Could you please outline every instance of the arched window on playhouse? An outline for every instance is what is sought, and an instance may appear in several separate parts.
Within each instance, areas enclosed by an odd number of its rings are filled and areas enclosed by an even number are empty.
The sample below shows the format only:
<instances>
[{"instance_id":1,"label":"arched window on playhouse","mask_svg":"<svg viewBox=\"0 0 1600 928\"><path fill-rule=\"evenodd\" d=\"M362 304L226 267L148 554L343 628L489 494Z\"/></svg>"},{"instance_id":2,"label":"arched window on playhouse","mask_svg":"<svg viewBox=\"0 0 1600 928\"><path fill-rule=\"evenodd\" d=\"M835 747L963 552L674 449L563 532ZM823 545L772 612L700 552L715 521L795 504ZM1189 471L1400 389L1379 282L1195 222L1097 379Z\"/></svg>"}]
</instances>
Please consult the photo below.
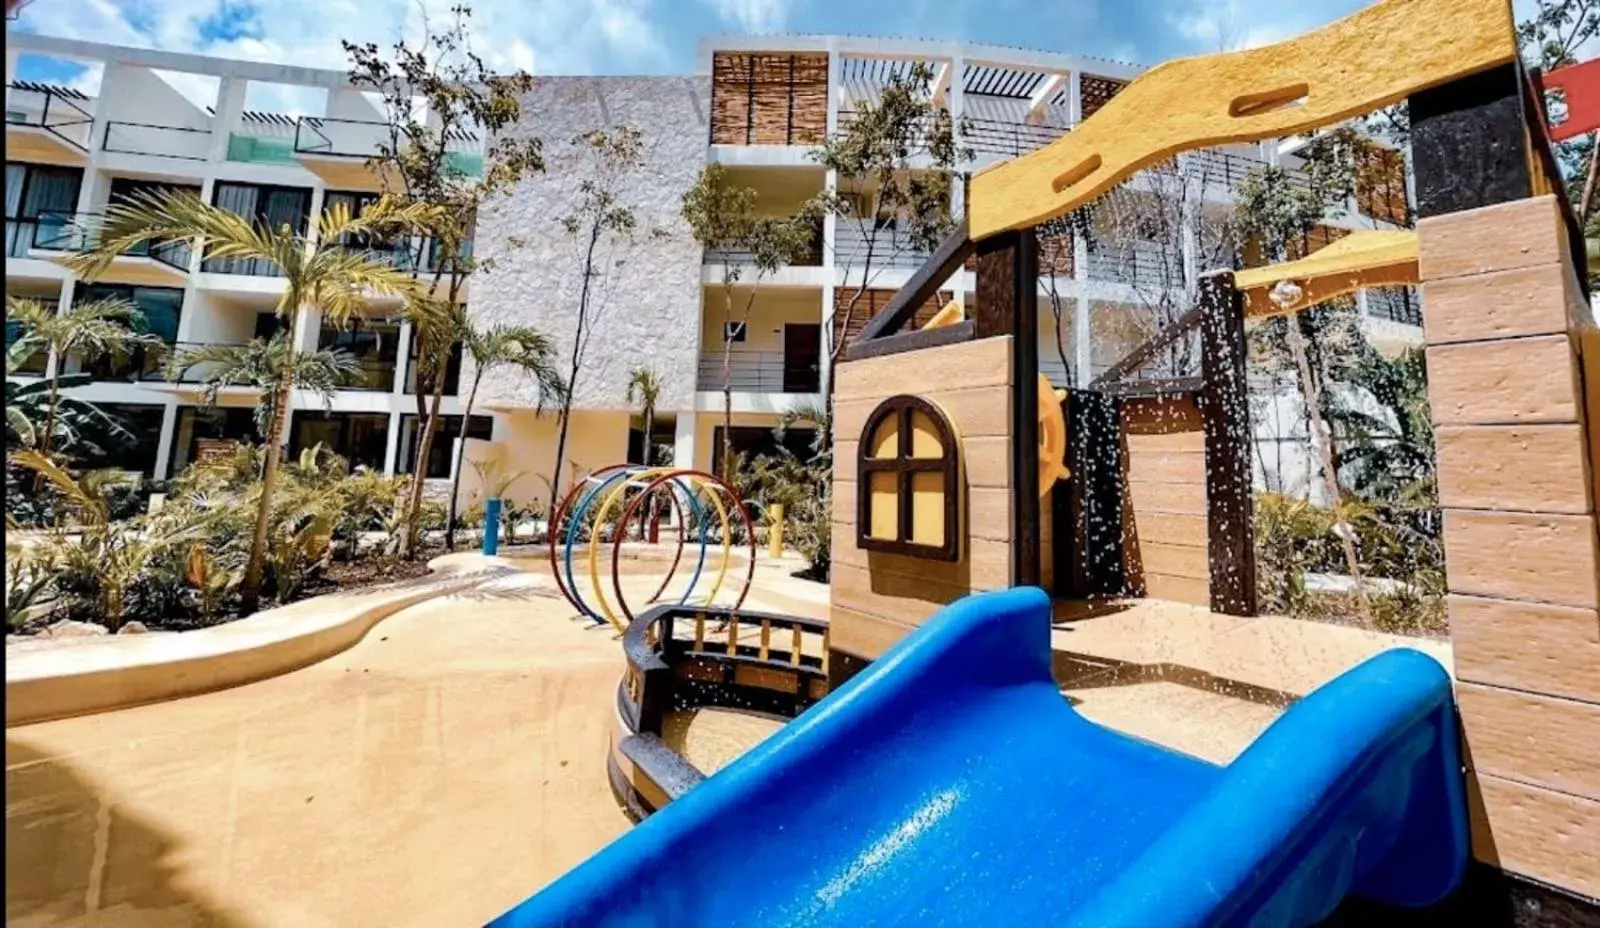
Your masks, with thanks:
<instances>
[{"instance_id":1,"label":"arched window on playhouse","mask_svg":"<svg viewBox=\"0 0 1600 928\"><path fill-rule=\"evenodd\" d=\"M869 416L859 441L857 539L861 549L954 562L960 557L959 516L959 487L960 451L958 441L944 414L933 404L916 396L898 395L886 400Z\"/></svg>"}]
</instances>

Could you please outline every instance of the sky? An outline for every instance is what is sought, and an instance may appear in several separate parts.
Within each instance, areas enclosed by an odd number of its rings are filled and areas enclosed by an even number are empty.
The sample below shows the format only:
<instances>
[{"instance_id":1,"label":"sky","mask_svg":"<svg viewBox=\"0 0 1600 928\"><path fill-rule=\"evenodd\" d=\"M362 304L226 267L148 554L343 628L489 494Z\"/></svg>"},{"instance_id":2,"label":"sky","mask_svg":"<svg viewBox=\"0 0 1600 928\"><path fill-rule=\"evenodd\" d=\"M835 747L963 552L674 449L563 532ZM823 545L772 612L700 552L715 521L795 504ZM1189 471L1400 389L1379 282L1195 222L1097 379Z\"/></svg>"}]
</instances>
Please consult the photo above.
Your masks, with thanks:
<instances>
[{"instance_id":1,"label":"sky","mask_svg":"<svg viewBox=\"0 0 1600 928\"><path fill-rule=\"evenodd\" d=\"M950 39L1077 53L1146 65L1178 56L1270 43L1345 16L1371 0L810 0L467 0L473 8L475 50L497 71L523 69L535 74L685 74L694 72L696 43L704 35L735 33L817 33ZM32 0L12 28L48 35L303 66L342 69L348 65L339 39L385 44L420 34L424 21L446 19L451 0ZM68 63L26 58L18 63L18 78L74 84L92 90L99 77Z\"/></svg>"}]
</instances>

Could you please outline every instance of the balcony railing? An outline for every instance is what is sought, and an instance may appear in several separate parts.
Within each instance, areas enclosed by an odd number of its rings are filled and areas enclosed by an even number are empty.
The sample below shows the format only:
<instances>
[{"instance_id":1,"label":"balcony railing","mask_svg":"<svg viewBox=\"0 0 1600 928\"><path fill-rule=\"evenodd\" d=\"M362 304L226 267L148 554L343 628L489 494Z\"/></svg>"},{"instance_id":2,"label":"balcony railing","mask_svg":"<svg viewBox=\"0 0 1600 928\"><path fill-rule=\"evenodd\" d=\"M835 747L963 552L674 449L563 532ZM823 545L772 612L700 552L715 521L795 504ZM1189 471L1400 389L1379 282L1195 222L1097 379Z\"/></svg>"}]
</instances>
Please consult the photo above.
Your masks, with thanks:
<instances>
[{"instance_id":1,"label":"balcony railing","mask_svg":"<svg viewBox=\"0 0 1600 928\"><path fill-rule=\"evenodd\" d=\"M7 125L38 128L85 153L89 150L93 119L92 114L72 99L54 89L36 85L7 84L8 98L6 110Z\"/></svg>"},{"instance_id":2,"label":"balcony railing","mask_svg":"<svg viewBox=\"0 0 1600 928\"><path fill-rule=\"evenodd\" d=\"M1421 302L1411 288L1381 288L1368 290L1366 295L1367 313L1372 317L1412 326L1422 326Z\"/></svg>"},{"instance_id":3,"label":"balcony railing","mask_svg":"<svg viewBox=\"0 0 1600 928\"><path fill-rule=\"evenodd\" d=\"M212 133L209 129L202 129L116 121L107 122L101 148L107 152L151 156L203 162L209 158Z\"/></svg>"},{"instance_id":4,"label":"balcony railing","mask_svg":"<svg viewBox=\"0 0 1600 928\"><path fill-rule=\"evenodd\" d=\"M1177 289L1185 286L1183 258L1180 252L1151 243L1138 242L1103 246L1089 252L1086 264L1087 280L1121 283L1138 288L1158 288Z\"/></svg>"},{"instance_id":5,"label":"balcony railing","mask_svg":"<svg viewBox=\"0 0 1600 928\"><path fill-rule=\"evenodd\" d=\"M964 120L961 143L976 155L998 155L1004 157L1016 157L1041 148L1060 138L1069 131L1066 126L1020 123L1001 120L974 118L970 117Z\"/></svg>"},{"instance_id":6,"label":"balcony railing","mask_svg":"<svg viewBox=\"0 0 1600 928\"><path fill-rule=\"evenodd\" d=\"M96 247L99 233L98 226L99 213L75 214L65 212L43 211L33 228L31 250L67 253L88 251ZM160 242L142 242L122 251L123 256L146 258L184 273L189 271L192 248L188 240L171 240ZM8 247L10 235L8 227Z\"/></svg>"},{"instance_id":7,"label":"balcony railing","mask_svg":"<svg viewBox=\"0 0 1600 928\"><path fill-rule=\"evenodd\" d=\"M820 391L820 361L818 357L788 358L783 351L735 350L730 353L726 381L734 392L795 393L814 393ZM725 375L723 353L716 349L700 354L696 390L711 392L724 390Z\"/></svg>"},{"instance_id":8,"label":"balcony railing","mask_svg":"<svg viewBox=\"0 0 1600 928\"><path fill-rule=\"evenodd\" d=\"M395 141L391 125L384 121L357 120L327 117L300 117L296 122L293 151L298 155L312 155L366 160L379 155L384 149L394 147ZM483 143L477 135L465 132L455 132L445 141L445 167L465 176L481 176L483 169ZM407 142L402 134L400 141L402 148Z\"/></svg>"},{"instance_id":9,"label":"balcony railing","mask_svg":"<svg viewBox=\"0 0 1600 928\"><path fill-rule=\"evenodd\" d=\"M750 251L738 249L708 249L703 257L706 264L755 264L755 257ZM792 266L805 267L820 267L823 262L823 229L820 221L815 227L810 245L807 251L792 262Z\"/></svg>"},{"instance_id":10,"label":"balcony railing","mask_svg":"<svg viewBox=\"0 0 1600 928\"><path fill-rule=\"evenodd\" d=\"M921 266L929 256L929 252L920 250L911 244L906 233L887 227L872 231L864 231L854 219L841 219L836 225L834 247L835 266L842 268L847 267L853 271L861 271L864 267L873 272L885 268L915 268Z\"/></svg>"}]
</instances>

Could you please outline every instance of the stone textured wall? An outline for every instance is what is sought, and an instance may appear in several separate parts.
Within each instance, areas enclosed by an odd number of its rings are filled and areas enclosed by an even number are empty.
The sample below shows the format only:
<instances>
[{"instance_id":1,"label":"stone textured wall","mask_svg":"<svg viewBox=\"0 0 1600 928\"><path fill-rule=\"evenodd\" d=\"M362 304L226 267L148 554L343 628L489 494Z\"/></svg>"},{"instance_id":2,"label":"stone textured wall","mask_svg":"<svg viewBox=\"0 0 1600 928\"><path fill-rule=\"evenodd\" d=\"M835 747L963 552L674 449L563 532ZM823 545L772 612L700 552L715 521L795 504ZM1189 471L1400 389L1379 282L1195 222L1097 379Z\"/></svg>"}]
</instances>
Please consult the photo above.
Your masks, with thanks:
<instances>
[{"instance_id":1,"label":"stone textured wall","mask_svg":"<svg viewBox=\"0 0 1600 928\"><path fill-rule=\"evenodd\" d=\"M557 222L577 205L586 165L571 139L588 130L628 125L643 133L645 163L622 194L640 223L635 243L616 248L621 267L606 266L599 284L597 323L592 327L575 390L575 407L626 409L625 388L631 370L648 363L663 383L659 410L692 409L701 313L701 251L680 215L680 201L707 158L709 77L541 78L526 97L515 135L542 139L547 170L524 181L513 193L485 209L476 231L476 254L495 263L471 282L468 309L479 325L500 322L537 325L559 342L564 368L571 360L581 282L581 250ZM524 374L500 370L486 376L478 401L485 406L534 406L538 391Z\"/></svg>"}]
</instances>

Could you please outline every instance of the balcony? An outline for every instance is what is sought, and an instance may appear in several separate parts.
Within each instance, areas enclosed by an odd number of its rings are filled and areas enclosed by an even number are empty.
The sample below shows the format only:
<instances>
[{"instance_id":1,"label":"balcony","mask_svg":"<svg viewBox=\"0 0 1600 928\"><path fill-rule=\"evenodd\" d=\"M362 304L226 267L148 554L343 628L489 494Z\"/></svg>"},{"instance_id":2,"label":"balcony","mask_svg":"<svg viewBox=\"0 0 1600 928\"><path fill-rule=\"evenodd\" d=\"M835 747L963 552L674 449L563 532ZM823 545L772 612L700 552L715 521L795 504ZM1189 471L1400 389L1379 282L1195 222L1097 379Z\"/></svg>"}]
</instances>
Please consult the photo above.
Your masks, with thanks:
<instances>
[{"instance_id":1,"label":"balcony","mask_svg":"<svg viewBox=\"0 0 1600 928\"><path fill-rule=\"evenodd\" d=\"M209 159L212 135L212 130L118 121L110 121L106 125L101 147L104 152L157 157L190 161L205 161Z\"/></svg>"},{"instance_id":2,"label":"balcony","mask_svg":"<svg viewBox=\"0 0 1600 928\"><path fill-rule=\"evenodd\" d=\"M914 269L924 264L931 253L916 248L909 240L909 236L889 226L867 233L854 218L843 218L836 223L834 249L835 267L855 273L861 273L865 269L872 273L886 268Z\"/></svg>"},{"instance_id":3,"label":"balcony","mask_svg":"<svg viewBox=\"0 0 1600 928\"><path fill-rule=\"evenodd\" d=\"M818 356L791 357L781 351L733 350L728 359L727 381L734 393L814 394L820 391L820 369ZM721 392L724 388L724 358L720 349L701 352L697 375L697 390L701 392Z\"/></svg>"},{"instance_id":4,"label":"balcony","mask_svg":"<svg viewBox=\"0 0 1600 928\"><path fill-rule=\"evenodd\" d=\"M29 82L8 83L6 160L59 164L81 164L87 160L94 118L85 105L90 100L78 92Z\"/></svg>"},{"instance_id":5,"label":"balcony","mask_svg":"<svg viewBox=\"0 0 1600 928\"><path fill-rule=\"evenodd\" d=\"M191 343L140 346L124 355L102 355L89 362L75 356L67 356L62 365L62 374L88 373L97 382L157 383L166 381L165 363L176 350L201 346ZM203 369L197 368L183 373L181 383L198 383L204 373Z\"/></svg>"},{"instance_id":6,"label":"balcony","mask_svg":"<svg viewBox=\"0 0 1600 928\"><path fill-rule=\"evenodd\" d=\"M735 249L708 249L704 256L704 263L709 264L742 265L751 265L755 263L755 256L747 250ZM806 253L802 255L789 266L797 267L821 267L823 263L823 227L820 220L815 226L811 243Z\"/></svg>"},{"instance_id":7,"label":"balcony","mask_svg":"<svg viewBox=\"0 0 1600 928\"><path fill-rule=\"evenodd\" d=\"M1065 125L1050 125L969 117L964 120L960 143L972 151L975 160L986 160L986 156L996 156L1001 160L1018 157L1044 147L1065 135L1069 130Z\"/></svg>"},{"instance_id":8,"label":"balcony","mask_svg":"<svg viewBox=\"0 0 1600 928\"><path fill-rule=\"evenodd\" d=\"M124 251L100 277L103 282L158 286L181 286L188 281L192 247L188 241L143 242ZM79 214L44 211L33 224L27 257L41 252L59 263L67 255L92 250L97 244L99 213ZM8 254L11 253L11 229L8 221Z\"/></svg>"},{"instance_id":9,"label":"balcony","mask_svg":"<svg viewBox=\"0 0 1600 928\"><path fill-rule=\"evenodd\" d=\"M1166 289L1182 289L1185 285L1183 256L1180 251L1149 242L1123 242L1093 248L1089 251L1085 268L1087 280L1122 284L1141 291L1158 291Z\"/></svg>"},{"instance_id":10,"label":"balcony","mask_svg":"<svg viewBox=\"0 0 1600 928\"><path fill-rule=\"evenodd\" d=\"M295 124L293 154L300 164L317 175L331 188L350 190L379 190L384 183L370 162L395 144L392 127L388 122L316 117L300 117ZM481 177L483 172L483 143L477 135L458 130L447 139L443 168L462 177Z\"/></svg>"}]
</instances>

